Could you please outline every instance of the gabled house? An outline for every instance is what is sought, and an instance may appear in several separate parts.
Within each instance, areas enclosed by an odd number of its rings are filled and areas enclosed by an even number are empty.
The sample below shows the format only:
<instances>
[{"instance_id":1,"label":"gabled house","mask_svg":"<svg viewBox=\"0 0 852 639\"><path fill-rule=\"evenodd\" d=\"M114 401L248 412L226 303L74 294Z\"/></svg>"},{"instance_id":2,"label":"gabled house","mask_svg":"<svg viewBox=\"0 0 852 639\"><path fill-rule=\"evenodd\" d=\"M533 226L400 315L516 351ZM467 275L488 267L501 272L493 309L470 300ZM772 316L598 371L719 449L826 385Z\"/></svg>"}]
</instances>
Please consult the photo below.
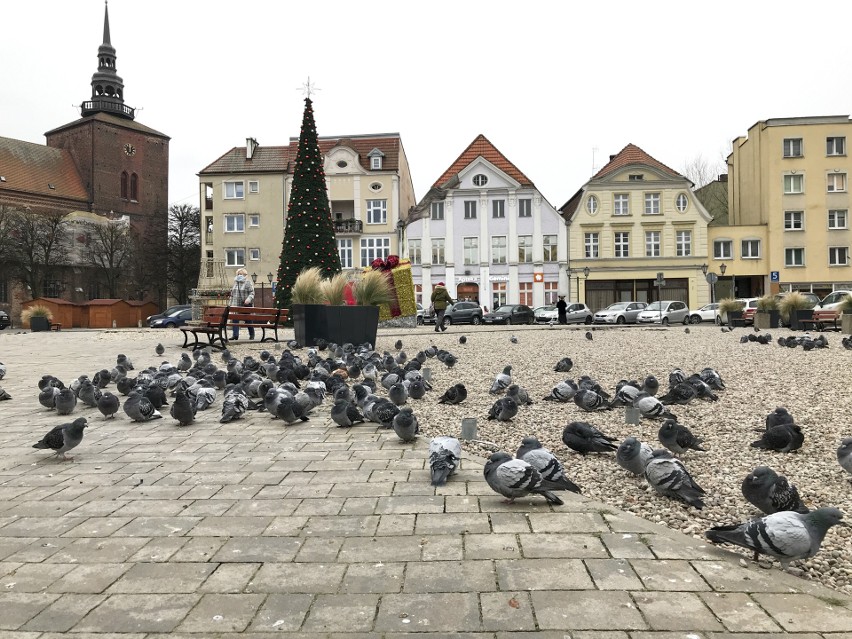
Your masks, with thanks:
<instances>
[{"instance_id":1,"label":"gabled house","mask_svg":"<svg viewBox=\"0 0 852 639\"><path fill-rule=\"evenodd\" d=\"M559 209L569 228L570 274L574 281L573 291L579 291L578 300L597 310L617 301L650 302L661 298L686 302L692 308L710 302L710 293L704 271L713 269L708 266L707 226L712 218L694 193L689 179L657 160L635 145L627 144ZM660 272L665 282L660 288L656 282Z\"/></svg>"},{"instance_id":2,"label":"gabled house","mask_svg":"<svg viewBox=\"0 0 852 639\"><path fill-rule=\"evenodd\" d=\"M539 192L532 181L484 136L479 134L434 183L430 191L418 204L406 228L406 256L411 260L417 302L429 307L433 285L444 281L452 298L469 299L489 308L506 303L522 303L532 307L556 302L557 294L566 291L567 229L556 210Z\"/></svg>"}]
</instances>

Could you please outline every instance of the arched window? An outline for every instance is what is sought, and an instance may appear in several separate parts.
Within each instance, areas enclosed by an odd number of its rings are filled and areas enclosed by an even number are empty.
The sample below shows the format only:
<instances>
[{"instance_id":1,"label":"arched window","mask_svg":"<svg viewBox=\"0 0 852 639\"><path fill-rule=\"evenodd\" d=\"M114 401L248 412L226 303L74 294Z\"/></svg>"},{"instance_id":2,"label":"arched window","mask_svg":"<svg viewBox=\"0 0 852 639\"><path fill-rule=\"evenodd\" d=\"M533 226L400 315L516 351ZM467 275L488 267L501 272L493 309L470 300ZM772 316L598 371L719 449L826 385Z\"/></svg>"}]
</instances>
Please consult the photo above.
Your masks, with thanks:
<instances>
[{"instance_id":1,"label":"arched window","mask_svg":"<svg viewBox=\"0 0 852 639\"><path fill-rule=\"evenodd\" d=\"M137 174L133 173L130 177L130 201L138 201L138 178Z\"/></svg>"},{"instance_id":2,"label":"arched window","mask_svg":"<svg viewBox=\"0 0 852 639\"><path fill-rule=\"evenodd\" d=\"M122 199L128 199L128 174L126 171L121 173L121 185L120 190Z\"/></svg>"}]
</instances>

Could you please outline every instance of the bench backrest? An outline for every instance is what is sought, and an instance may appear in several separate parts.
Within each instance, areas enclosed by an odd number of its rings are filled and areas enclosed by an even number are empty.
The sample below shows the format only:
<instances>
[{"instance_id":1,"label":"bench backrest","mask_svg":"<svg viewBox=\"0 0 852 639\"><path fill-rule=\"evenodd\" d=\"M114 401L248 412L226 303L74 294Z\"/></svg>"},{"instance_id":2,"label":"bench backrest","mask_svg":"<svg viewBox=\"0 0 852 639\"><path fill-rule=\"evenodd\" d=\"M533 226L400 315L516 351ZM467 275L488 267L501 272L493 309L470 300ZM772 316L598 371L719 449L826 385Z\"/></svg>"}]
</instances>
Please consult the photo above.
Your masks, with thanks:
<instances>
[{"instance_id":1,"label":"bench backrest","mask_svg":"<svg viewBox=\"0 0 852 639\"><path fill-rule=\"evenodd\" d=\"M228 322L229 307L210 306L205 308L205 312L203 317L203 321L211 325L223 325Z\"/></svg>"},{"instance_id":2,"label":"bench backrest","mask_svg":"<svg viewBox=\"0 0 852 639\"><path fill-rule=\"evenodd\" d=\"M257 323L265 323L273 325L280 325L286 322L288 314L287 309L255 307L230 306L229 309L228 323L251 321Z\"/></svg>"}]
</instances>

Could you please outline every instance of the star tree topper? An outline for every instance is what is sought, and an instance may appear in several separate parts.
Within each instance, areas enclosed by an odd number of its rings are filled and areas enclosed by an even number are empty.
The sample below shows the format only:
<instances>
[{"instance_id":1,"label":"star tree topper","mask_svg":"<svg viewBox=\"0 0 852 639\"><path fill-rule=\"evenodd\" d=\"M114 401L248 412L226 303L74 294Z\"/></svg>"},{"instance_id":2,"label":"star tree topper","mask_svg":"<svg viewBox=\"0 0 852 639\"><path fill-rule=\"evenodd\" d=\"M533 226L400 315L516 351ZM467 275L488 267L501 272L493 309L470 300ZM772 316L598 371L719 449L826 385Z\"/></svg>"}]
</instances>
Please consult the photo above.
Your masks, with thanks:
<instances>
[{"instance_id":1,"label":"star tree topper","mask_svg":"<svg viewBox=\"0 0 852 639\"><path fill-rule=\"evenodd\" d=\"M310 98L312 93L315 93L320 90L316 85L311 83L309 75L307 81L300 87L296 89L299 90L304 94L306 98Z\"/></svg>"}]
</instances>

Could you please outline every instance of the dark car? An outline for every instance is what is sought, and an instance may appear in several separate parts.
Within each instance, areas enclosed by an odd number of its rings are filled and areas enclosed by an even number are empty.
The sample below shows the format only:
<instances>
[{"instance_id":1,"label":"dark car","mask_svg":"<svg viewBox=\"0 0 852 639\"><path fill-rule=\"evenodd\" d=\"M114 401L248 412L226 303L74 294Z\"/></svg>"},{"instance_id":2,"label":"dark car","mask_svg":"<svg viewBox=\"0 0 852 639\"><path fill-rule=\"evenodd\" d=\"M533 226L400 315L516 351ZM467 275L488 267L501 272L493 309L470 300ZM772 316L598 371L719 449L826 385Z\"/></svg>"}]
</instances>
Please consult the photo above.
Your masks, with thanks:
<instances>
[{"instance_id":1,"label":"dark car","mask_svg":"<svg viewBox=\"0 0 852 639\"><path fill-rule=\"evenodd\" d=\"M151 315L146 318L146 322L148 326L153 327L153 321L164 318L173 314L178 311L186 310L191 309L191 305L185 304L177 305L167 308L163 313L155 314Z\"/></svg>"},{"instance_id":2,"label":"dark car","mask_svg":"<svg viewBox=\"0 0 852 639\"><path fill-rule=\"evenodd\" d=\"M10 316L4 311L0 311L0 330L4 329L11 326Z\"/></svg>"},{"instance_id":3,"label":"dark car","mask_svg":"<svg viewBox=\"0 0 852 639\"><path fill-rule=\"evenodd\" d=\"M444 325L461 324L469 323L475 325L481 324L483 320L483 312L480 306L476 302L462 301L449 305L446 310L443 321ZM432 307L424 313L423 320L424 324L434 324L436 320L436 315Z\"/></svg>"},{"instance_id":4,"label":"dark car","mask_svg":"<svg viewBox=\"0 0 852 639\"><path fill-rule=\"evenodd\" d=\"M535 315L533 310L529 306L518 304L516 305L502 305L494 311L484 315L483 320L486 323L526 324L535 324Z\"/></svg>"},{"instance_id":5,"label":"dark car","mask_svg":"<svg viewBox=\"0 0 852 639\"><path fill-rule=\"evenodd\" d=\"M152 320L150 324L151 328L176 328L185 325L187 321L192 320L192 312L191 308L185 308L172 312L171 314Z\"/></svg>"}]
</instances>

